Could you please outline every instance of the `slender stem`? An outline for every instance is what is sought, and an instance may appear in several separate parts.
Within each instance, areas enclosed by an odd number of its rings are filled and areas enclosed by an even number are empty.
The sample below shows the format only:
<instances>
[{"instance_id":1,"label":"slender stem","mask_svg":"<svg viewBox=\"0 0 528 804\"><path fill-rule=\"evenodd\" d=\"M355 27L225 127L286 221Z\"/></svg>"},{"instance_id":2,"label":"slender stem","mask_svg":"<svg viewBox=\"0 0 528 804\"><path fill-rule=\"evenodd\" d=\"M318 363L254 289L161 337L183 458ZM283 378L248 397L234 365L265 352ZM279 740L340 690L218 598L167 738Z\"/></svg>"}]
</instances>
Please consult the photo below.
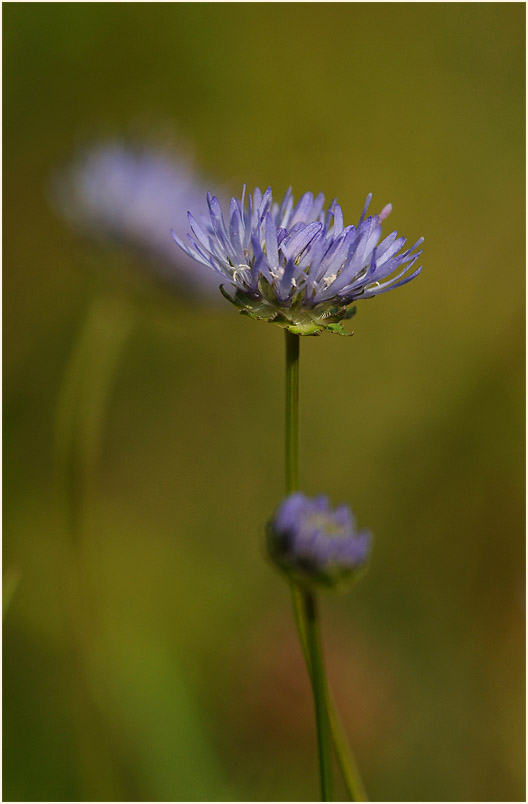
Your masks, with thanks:
<instances>
[{"instance_id":1,"label":"slender stem","mask_svg":"<svg viewBox=\"0 0 528 804\"><path fill-rule=\"evenodd\" d=\"M308 653L310 657L311 675L312 685L315 707L318 742L322 801L333 801L332 763L331 748L329 733L329 725L325 693L327 686L322 654L316 599L313 593L306 591L303 594L303 599Z\"/></svg>"},{"instance_id":2,"label":"slender stem","mask_svg":"<svg viewBox=\"0 0 528 804\"><path fill-rule=\"evenodd\" d=\"M352 801L366 802L368 799L356 761L348 741L344 728L337 711L336 705L331 692L327 683L325 687L325 695L331 734L337 759L343 778L347 793ZM311 677L312 674L310 656L308 652L303 603L303 593L299 586L292 581L291 586L292 601L295 620L304 656Z\"/></svg>"},{"instance_id":3,"label":"slender stem","mask_svg":"<svg viewBox=\"0 0 528 804\"><path fill-rule=\"evenodd\" d=\"M344 729L339 717L331 692L327 686L326 691L326 699L331 732L335 751L342 774L347 792L352 801L367 802L368 799L356 761L348 742Z\"/></svg>"},{"instance_id":4,"label":"slender stem","mask_svg":"<svg viewBox=\"0 0 528 804\"><path fill-rule=\"evenodd\" d=\"M286 424L285 435L285 467L286 493L289 494L298 488L299 442L299 365L300 337L285 330L286 342L286 395L285 420Z\"/></svg>"},{"instance_id":5,"label":"slender stem","mask_svg":"<svg viewBox=\"0 0 528 804\"><path fill-rule=\"evenodd\" d=\"M323 718L322 738L329 725L336 754L348 794L352 801L368 801L358 768L350 748L325 676L316 619L311 632L319 658L318 666L322 671L318 678L323 681L319 696L315 697L315 686L317 681L314 677L312 651L308 643L309 626L306 610L305 591L292 580L291 589L294 616L303 653L314 692L317 713L318 704L320 711L321 693L324 698L327 716ZM285 455L286 477L286 493L288 494L298 489L299 441L299 357L300 337L286 330L286 402ZM325 767L331 768L330 761L330 751L322 749L325 756ZM325 776L322 771L321 776L323 785ZM324 799L328 783L328 779L323 794Z\"/></svg>"},{"instance_id":6,"label":"slender stem","mask_svg":"<svg viewBox=\"0 0 528 804\"><path fill-rule=\"evenodd\" d=\"M12 566L4 572L2 582L2 618L4 618L18 586L21 576L21 574L19 570Z\"/></svg>"},{"instance_id":7,"label":"slender stem","mask_svg":"<svg viewBox=\"0 0 528 804\"><path fill-rule=\"evenodd\" d=\"M96 541L97 524L89 520L94 508L92 499L105 417L112 382L115 378L116 366L133 324L132 311L126 304L108 299L95 301L74 347L64 378L57 404L55 444L57 483L68 541L65 545L64 590L64 614L71 652L71 706L81 799L98 800L102 797L117 801L126 797L101 702L101 680L99 671L97 618L99 612L98 587L92 583L94 568L100 564Z\"/></svg>"},{"instance_id":8,"label":"slender stem","mask_svg":"<svg viewBox=\"0 0 528 804\"><path fill-rule=\"evenodd\" d=\"M303 625L302 630L306 639L301 637L314 697L321 783L322 801L333 800L332 785L332 762L325 691L326 683L318 627L316 602L313 594L303 591ZM300 337L286 330L286 397L285 418L286 422L285 441L286 493L291 493L298 488L299 402L299 357Z\"/></svg>"}]
</instances>

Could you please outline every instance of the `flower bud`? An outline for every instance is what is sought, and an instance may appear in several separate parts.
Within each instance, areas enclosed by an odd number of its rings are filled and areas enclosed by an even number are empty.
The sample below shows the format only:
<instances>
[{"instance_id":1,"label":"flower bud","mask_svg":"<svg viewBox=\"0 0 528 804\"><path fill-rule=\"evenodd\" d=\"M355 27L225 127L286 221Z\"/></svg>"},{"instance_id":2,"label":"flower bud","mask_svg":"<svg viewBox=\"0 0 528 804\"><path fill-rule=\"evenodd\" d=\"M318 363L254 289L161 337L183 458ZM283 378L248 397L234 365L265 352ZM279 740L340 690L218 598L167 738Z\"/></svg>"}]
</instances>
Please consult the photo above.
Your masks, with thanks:
<instances>
[{"instance_id":1,"label":"flower bud","mask_svg":"<svg viewBox=\"0 0 528 804\"><path fill-rule=\"evenodd\" d=\"M342 589L348 587L366 565L370 554L371 536L367 531L358 532L355 527L355 520L349 508L343 504L332 510L328 497L321 495L311 499L300 492L294 492L282 501L268 524L267 531L267 544L269 555L278 568L303 585Z\"/></svg>"}]
</instances>

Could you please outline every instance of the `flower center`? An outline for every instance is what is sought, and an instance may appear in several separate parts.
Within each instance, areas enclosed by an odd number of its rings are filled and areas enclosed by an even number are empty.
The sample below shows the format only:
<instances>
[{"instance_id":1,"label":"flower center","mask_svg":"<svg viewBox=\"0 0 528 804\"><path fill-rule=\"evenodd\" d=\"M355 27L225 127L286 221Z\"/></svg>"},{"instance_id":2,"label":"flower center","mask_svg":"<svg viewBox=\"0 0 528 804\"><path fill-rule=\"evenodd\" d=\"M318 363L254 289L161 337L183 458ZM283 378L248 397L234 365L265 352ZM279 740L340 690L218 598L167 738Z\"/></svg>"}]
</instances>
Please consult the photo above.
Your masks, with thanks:
<instances>
[{"instance_id":1,"label":"flower center","mask_svg":"<svg viewBox=\"0 0 528 804\"><path fill-rule=\"evenodd\" d=\"M325 536L332 537L345 537L346 533L345 529L334 521L332 517L326 516L323 514L314 514L306 517L306 524L312 529L320 530Z\"/></svg>"}]
</instances>

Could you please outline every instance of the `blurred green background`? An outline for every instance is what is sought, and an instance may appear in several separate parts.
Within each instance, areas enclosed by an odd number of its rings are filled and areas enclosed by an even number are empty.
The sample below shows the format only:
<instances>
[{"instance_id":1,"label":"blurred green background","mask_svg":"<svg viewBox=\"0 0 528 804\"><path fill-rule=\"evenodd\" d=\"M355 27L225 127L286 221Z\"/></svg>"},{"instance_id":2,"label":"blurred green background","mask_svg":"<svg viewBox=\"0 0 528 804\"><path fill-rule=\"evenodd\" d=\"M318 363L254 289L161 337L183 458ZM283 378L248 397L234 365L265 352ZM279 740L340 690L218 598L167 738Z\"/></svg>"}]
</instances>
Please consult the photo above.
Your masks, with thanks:
<instances>
[{"instance_id":1,"label":"blurred green background","mask_svg":"<svg viewBox=\"0 0 528 804\"><path fill-rule=\"evenodd\" d=\"M4 620L4 800L314 800L318 793L312 701L292 622L287 586L262 557L262 526L282 494L283 335L279 329L242 318L227 304L203 309L154 286L130 256L88 251L49 205L49 179L80 142L100 133L121 135L131 124L164 125L193 146L198 167L238 195L242 184L338 195L347 222L355 222L370 190L375 212L390 200L395 208L384 230L426 237L422 275L407 287L358 305L353 338L307 338L302 341L301 449L303 489L350 502L361 526L373 529L376 544L369 574L349 595L323 600L324 641L331 681L372 800L523 800L524 794L524 4L32 4L4 4L4 574L19 580Z\"/></svg>"}]
</instances>

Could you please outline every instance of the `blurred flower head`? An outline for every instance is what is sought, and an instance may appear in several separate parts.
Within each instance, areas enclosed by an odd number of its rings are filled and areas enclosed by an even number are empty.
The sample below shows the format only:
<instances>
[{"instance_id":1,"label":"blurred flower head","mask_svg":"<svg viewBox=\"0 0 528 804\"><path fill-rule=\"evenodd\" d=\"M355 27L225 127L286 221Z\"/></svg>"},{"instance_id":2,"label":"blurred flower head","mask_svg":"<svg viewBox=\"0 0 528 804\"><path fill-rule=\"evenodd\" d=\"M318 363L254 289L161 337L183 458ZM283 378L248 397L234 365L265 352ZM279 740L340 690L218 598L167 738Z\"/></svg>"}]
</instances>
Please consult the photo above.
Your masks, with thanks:
<instances>
[{"instance_id":1,"label":"blurred flower head","mask_svg":"<svg viewBox=\"0 0 528 804\"><path fill-rule=\"evenodd\" d=\"M157 273L184 291L216 299L219 283L219 279L209 272L196 270L196 264L185 255L177 252L174 248L170 232L174 220L182 220L187 210L192 207L206 212L204 185L197 176L188 160L173 154L166 148L134 145L116 139L98 143L83 149L72 163L56 175L53 184L53 197L55 206L63 217L81 233L99 242L116 244L134 252L151 263Z\"/></svg>"},{"instance_id":2,"label":"blurred flower head","mask_svg":"<svg viewBox=\"0 0 528 804\"><path fill-rule=\"evenodd\" d=\"M354 516L345 503L332 510L328 497L321 495L311 499L298 491L284 498L269 523L267 530L267 544L270 557L277 566L300 583L320 585L332 588L345 588L366 565L370 553L371 537L367 531L356 531Z\"/></svg>"},{"instance_id":3,"label":"blurred flower head","mask_svg":"<svg viewBox=\"0 0 528 804\"><path fill-rule=\"evenodd\" d=\"M187 254L215 271L225 281L221 288L224 295L247 315L279 324L294 333L306 335L318 334L324 330L346 335L340 321L354 314L351 303L358 299L366 299L408 283L419 274L421 267L410 272L420 254L421 237L409 250L401 251L406 241L394 231L380 242L382 221L391 213L392 205L387 205L380 214L366 217L371 195L367 199L357 226L344 226L342 210L335 199L325 212L323 195L304 194L295 206L290 188L280 204L273 201L271 187L264 194L257 188L252 196L248 195L246 208L245 189L241 200L232 198L226 221L217 197L208 194L209 219L201 223L189 212L190 231L187 244L174 232L174 240Z\"/></svg>"}]
</instances>

